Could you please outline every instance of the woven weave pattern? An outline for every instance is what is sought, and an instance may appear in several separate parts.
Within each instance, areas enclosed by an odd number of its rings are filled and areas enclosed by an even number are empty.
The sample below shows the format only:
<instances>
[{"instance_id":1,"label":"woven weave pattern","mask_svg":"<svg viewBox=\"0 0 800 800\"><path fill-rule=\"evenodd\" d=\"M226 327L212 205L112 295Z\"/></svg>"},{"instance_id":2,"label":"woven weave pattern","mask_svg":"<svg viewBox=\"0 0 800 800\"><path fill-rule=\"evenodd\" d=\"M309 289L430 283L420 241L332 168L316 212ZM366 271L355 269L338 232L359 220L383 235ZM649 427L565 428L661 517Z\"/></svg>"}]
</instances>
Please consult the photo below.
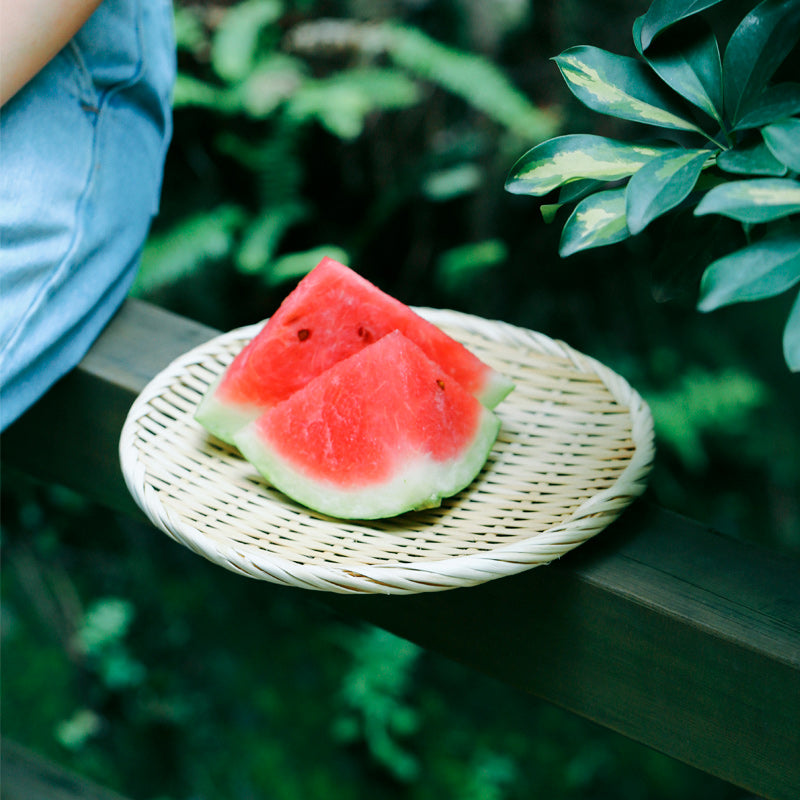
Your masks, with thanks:
<instances>
[{"instance_id":1,"label":"woven weave pattern","mask_svg":"<svg viewBox=\"0 0 800 800\"><path fill-rule=\"evenodd\" d=\"M646 405L625 380L598 362L545 335L449 310L415 309L513 380L517 388L495 409L501 421L500 435L482 472L469 487L437 508L364 523L331 519L300 506L269 486L235 450L209 437L192 417L204 392L262 325L250 326L216 338L175 361L149 384L131 408L120 442L121 466L132 495L155 525L181 543L221 566L252 577L293 586L339 592L404 594L473 585L550 562L603 530L644 488L654 455L652 418Z\"/></svg>"}]
</instances>

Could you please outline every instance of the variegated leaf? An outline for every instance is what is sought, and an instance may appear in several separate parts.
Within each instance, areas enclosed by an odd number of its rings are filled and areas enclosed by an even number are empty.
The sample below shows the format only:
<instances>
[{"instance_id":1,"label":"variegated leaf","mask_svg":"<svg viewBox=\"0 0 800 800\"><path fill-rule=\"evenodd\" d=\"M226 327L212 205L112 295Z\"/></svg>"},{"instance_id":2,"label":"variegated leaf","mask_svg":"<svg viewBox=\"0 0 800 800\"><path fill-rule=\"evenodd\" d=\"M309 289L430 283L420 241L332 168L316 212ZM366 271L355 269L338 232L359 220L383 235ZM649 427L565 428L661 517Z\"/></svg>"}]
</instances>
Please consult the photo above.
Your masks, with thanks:
<instances>
[{"instance_id":1,"label":"variegated leaf","mask_svg":"<svg viewBox=\"0 0 800 800\"><path fill-rule=\"evenodd\" d=\"M709 311L732 303L759 300L779 294L789 289L800 280L800 235L792 232L781 232L780 234L764 238L758 242L721 258L707 267L701 281L698 310Z\"/></svg>"},{"instance_id":2,"label":"variegated leaf","mask_svg":"<svg viewBox=\"0 0 800 800\"><path fill-rule=\"evenodd\" d=\"M683 111L648 68L636 59L613 54L599 48L587 46L569 48L554 59L573 94L588 107L598 112L624 119L672 129L702 131L684 115Z\"/></svg>"},{"instance_id":3,"label":"variegated leaf","mask_svg":"<svg viewBox=\"0 0 800 800\"><path fill-rule=\"evenodd\" d=\"M585 249L608 245L628 238L630 234L626 224L625 205L625 188L619 188L596 193L586 198L579 203L565 224L561 238L559 252L561 256L565 257Z\"/></svg>"},{"instance_id":4,"label":"variegated leaf","mask_svg":"<svg viewBox=\"0 0 800 800\"><path fill-rule=\"evenodd\" d=\"M734 181L716 186L705 195L694 211L696 215L715 213L747 223L760 223L779 219L800 211L800 182L787 178L758 178L750 180Z\"/></svg>"},{"instance_id":5,"label":"variegated leaf","mask_svg":"<svg viewBox=\"0 0 800 800\"><path fill-rule=\"evenodd\" d=\"M679 149L670 147L631 144L591 134L576 134L557 137L535 147L522 156L512 168L506 183L506 188L510 193L541 196L562 185L581 180L610 181L628 177L653 158Z\"/></svg>"},{"instance_id":6,"label":"variegated leaf","mask_svg":"<svg viewBox=\"0 0 800 800\"><path fill-rule=\"evenodd\" d=\"M681 203L691 192L702 170L713 154L713 151L693 149L664 155L652 160L633 175L627 186L626 195L626 210L628 227L632 234L638 234L652 221Z\"/></svg>"}]
</instances>

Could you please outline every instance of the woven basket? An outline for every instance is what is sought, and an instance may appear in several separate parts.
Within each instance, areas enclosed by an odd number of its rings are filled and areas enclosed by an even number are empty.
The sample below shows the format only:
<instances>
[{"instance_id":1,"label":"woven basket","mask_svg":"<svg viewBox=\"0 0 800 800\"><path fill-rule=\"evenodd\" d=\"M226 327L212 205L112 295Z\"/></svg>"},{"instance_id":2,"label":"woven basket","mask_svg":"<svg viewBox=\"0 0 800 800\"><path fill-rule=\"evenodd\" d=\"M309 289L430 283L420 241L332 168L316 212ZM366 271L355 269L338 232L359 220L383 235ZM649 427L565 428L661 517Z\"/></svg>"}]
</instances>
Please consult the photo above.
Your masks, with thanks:
<instances>
[{"instance_id":1,"label":"woven basket","mask_svg":"<svg viewBox=\"0 0 800 800\"><path fill-rule=\"evenodd\" d=\"M208 436L192 417L206 389L264 323L224 333L176 360L151 381L131 407L120 441L121 465L129 490L151 521L175 540L221 566L250 577L291 586L342 593L419 593L474 585L551 562L600 532L643 492L654 455L652 417L646 404L624 379L600 363L561 343L529 330L452 311L420 308L416 311L470 348L478 357L513 379L517 387L496 409L502 428L488 461L472 485L439 507L378 521L358 522L333 519L301 507L271 487L237 451Z\"/></svg>"}]
</instances>

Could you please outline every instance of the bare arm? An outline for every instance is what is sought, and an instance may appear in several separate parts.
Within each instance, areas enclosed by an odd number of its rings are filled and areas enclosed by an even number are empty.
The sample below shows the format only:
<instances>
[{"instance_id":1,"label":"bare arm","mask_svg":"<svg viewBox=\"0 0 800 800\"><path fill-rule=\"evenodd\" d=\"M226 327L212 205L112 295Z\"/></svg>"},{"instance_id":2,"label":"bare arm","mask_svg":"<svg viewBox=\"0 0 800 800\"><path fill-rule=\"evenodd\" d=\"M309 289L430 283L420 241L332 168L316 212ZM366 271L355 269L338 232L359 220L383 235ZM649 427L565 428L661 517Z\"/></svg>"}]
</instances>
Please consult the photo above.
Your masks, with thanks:
<instances>
[{"instance_id":1,"label":"bare arm","mask_svg":"<svg viewBox=\"0 0 800 800\"><path fill-rule=\"evenodd\" d=\"M47 64L67 43L100 4L101 0L0 0L0 105L4 104Z\"/></svg>"}]
</instances>

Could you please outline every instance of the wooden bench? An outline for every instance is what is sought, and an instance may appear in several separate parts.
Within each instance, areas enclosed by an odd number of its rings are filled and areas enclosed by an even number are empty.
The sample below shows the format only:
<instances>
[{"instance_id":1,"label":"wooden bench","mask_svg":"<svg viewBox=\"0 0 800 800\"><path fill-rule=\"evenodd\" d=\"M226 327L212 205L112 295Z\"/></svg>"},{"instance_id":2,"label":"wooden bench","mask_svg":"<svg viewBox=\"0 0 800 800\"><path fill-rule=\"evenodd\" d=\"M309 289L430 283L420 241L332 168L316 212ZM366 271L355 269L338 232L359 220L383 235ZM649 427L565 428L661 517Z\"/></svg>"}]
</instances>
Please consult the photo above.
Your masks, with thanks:
<instances>
[{"instance_id":1,"label":"wooden bench","mask_svg":"<svg viewBox=\"0 0 800 800\"><path fill-rule=\"evenodd\" d=\"M800 560L731 539L642 499L597 538L549 566L472 588L403 597L323 595L338 612L360 618L594 721L763 797L790 800L800 797ZM43 480L65 485L116 509L139 514L124 485L118 464L117 445L123 420L136 394L173 358L214 335L216 331L140 301L128 301L80 365L3 435L2 460Z\"/></svg>"}]
</instances>

